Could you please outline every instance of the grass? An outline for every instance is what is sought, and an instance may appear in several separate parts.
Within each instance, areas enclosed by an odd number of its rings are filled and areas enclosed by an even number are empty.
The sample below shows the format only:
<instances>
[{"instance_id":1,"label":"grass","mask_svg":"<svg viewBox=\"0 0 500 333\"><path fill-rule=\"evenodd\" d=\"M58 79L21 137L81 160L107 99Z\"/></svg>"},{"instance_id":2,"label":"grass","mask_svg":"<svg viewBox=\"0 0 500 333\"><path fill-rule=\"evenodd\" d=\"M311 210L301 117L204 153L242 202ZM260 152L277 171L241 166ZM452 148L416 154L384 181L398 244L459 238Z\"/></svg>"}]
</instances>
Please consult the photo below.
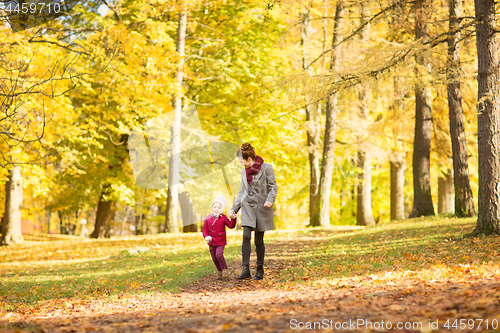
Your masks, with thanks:
<instances>
[{"instance_id":1,"label":"grass","mask_svg":"<svg viewBox=\"0 0 500 333\"><path fill-rule=\"evenodd\" d=\"M28 236L24 244L0 248L0 311L19 311L27 307L52 302L93 298L116 300L125 295L146 295L157 292L172 293L204 276L216 272L207 247L200 234L189 234L136 236L97 240L84 239L72 236ZM268 283L286 288L299 284L341 287L347 283L398 283L398 277L402 276L430 280L437 278L454 278L474 272L484 272L499 269L499 250L500 241L498 237L484 237L473 239L462 239L463 235L471 232L475 225L475 219L457 219L443 216L387 223L371 228L342 228L275 231L266 234L266 243L276 243L280 249L270 254L268 264L276 265L276 274L268 277ZM227 262L238 260L241 250L241 231L229 231L225 255ZM145 246L151 249L146 253L131 256L126 250Z\"/></svg>"},{"instance_id":2,"label":"grass","mask_svg":"<svg viewBox=\"0 0 500 333\"><path fill-rule=\"evenodd\" d=\"M314 246L306 246L294 260L295 264L286 266L277 279L292 285L306 282L338 284L344 278L358 278L358 280L388 282L382 277L392 275L396 277L404 274L426 280L437 278L455 277L459 273L472 270L482 271L499 269L500 258L499 253L500 240L497 236L463 239L464 235L473 231L476 222L474 218L458 219L447 216L432 217L393 222L349 232L335 233L328 230L315 229L305 230L297 234L297 237L313 236L315 240ZM286 264L286 254L282 258Z\"/></svg>"},{"instance_id":3,"label":"grass","mask_svg":"<svg viewBox=\"0 0 500 333\"><path fill-rule=\"evenodd\" d=\"M26 237L27 241L23 244L0 248L0 310L12 310L51 300L69 298L85 299L90 298L119 298L124 294L146 294L157 291L174 292L205 275L215 271L207 246L200 234L182 234L180 235L154 235L97 240L84 239L70 236L50 236ZM224 254L228 261L235 260L240 251L240 237L234 232L228 239L229 243ZM137 247L149 247L150 251L132 256L128 251Z\"/></svg>"}]
</instances>

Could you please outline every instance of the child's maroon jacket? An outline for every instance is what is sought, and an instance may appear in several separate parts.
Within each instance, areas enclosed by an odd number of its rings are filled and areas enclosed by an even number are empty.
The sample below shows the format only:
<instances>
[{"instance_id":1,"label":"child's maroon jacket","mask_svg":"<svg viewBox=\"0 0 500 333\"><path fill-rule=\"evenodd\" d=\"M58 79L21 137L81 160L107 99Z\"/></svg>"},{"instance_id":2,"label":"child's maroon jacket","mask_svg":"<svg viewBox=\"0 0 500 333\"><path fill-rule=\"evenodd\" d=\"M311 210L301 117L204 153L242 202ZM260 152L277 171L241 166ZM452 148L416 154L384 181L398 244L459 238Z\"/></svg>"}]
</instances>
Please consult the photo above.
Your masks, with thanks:
<instances>
[{"instance_id":1,"label":"child's maroon jacket","mask_svg":"<svg viewBox=\"0 0 500 333\"><path fill-rule=\"evenodd\" d=\"M204 224L202 229L204 239L208 236L212 236L212 241L208 243L208 245L217 246L227 245L226 234L226 226L231 229L235 228L236 222L236 218L229 219L223 213L215 222L215 218L210 215L205 219Z\"/></svg>"}]
</instances>

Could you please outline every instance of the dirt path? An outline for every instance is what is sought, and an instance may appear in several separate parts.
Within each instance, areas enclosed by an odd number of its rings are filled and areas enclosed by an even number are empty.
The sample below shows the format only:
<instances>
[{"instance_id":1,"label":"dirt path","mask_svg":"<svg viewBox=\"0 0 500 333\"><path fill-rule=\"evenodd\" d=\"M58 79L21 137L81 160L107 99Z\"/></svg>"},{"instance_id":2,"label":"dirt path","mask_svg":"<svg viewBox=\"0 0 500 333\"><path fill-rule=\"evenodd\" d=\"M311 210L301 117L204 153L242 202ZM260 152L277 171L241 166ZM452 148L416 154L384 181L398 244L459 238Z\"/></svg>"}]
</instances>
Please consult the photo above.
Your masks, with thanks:
<instances>
[{"instance_id":1,"label":"dirt path","mask_svg":"<svg viewBox=\"0 0 500 333\"><path fill-rule=\"evenodd\" d=\"M312 331L313 327L323 331L357 331L426 332L437 331L446 332L454 330L453 322L460 331L486 331L486 318L489 328L500 328L500 283L498 271L487 275L472 275L463 280L449 279L430 281L422 281L416 275L402 276L381 282L371 282L372 277L354 277L332 285L312 286L307 282L295 287L276 282L276 278L284 268L298 264L297 255L303 246L315 246L326 239L318 237L300 237L266 244L266 268L265 279L261 281L246 280L242 282L236 279L242 269L237 262L230 265L230 280L217 281L214 274L198 281L175 294L158 293L152 296L123 298L119 302L99 301L71 302L52 309L40 307L25 313L13 313L3 318L0 327L1 332L33 331L40 332L193 332L283 332ZM460 330L460 318L467 325L466 329ZM256 262L253 252L251 262ZM447 319L449 327L444 327Z\"/></svg>"}]
</instances>

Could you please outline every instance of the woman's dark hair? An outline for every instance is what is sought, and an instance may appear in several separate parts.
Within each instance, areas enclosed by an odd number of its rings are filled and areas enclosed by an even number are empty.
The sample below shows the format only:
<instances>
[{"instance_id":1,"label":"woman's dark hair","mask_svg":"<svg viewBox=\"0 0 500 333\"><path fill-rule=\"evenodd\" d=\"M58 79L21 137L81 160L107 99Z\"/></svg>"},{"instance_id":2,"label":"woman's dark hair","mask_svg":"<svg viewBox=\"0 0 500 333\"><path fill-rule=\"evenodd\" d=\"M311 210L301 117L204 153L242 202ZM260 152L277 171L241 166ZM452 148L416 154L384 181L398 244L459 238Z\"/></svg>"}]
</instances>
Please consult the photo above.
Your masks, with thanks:
<instances>
[{"instance_id":1,"label":"woman's dark hair","mask_svg":"<svg viewBox=\"0 0 500 333\"><path fill-rule=\"evenodd\" d=\"M246 160L250 157L251 159L255 161L256 159L256 155L254 146L253 148L250 143L243 143L240 149L238 149L237 154L238 157L242 157L245 161Z\"/></svg>"}]
</instances>

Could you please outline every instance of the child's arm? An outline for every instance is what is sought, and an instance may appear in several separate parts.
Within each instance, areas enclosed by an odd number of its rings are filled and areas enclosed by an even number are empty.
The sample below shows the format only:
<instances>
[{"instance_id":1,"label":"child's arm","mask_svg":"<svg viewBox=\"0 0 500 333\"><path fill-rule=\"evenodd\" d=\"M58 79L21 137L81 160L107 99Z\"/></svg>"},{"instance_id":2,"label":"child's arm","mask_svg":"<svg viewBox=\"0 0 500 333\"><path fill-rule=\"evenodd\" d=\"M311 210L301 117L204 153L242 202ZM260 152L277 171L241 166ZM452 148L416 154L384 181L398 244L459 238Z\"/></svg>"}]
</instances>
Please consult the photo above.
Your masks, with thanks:
<instances>
[{"instance_id":1,"label":"child's arm","mask_svg":"<svg viewBox=\"0 0 500 333\"><path fill-rule=\"evenodd\" d=\"M204 223L202 228L203 238L205 238L209 235L208 230L208 228L207 219L205 219Z\"/></svg>"},{"instance_id":2,"label":"child's arm","mask_svg":"<svg viewBox=\"0 0 500 333\"><path fill-rule=\"evenodd\" d=\"M225 220L225 222L224 220L226 226L231 229L235 228L236 224L236 217L229 219L227 216Z\"/></svg>"},{"instance_id":3,"label":"child's arm","mask_svg":"<svg viewBox=\"0 0 500 333\"><path fill-rule=\"evenodd\" d=\"M208 222L207 222L209 218L207 217L204 222L204 224L202 228L202 231L204 239L208 242L206 243L210 245L210 243L213 239L212 238L209 234L208 229Z\"/></svg>"}]
</instances>

